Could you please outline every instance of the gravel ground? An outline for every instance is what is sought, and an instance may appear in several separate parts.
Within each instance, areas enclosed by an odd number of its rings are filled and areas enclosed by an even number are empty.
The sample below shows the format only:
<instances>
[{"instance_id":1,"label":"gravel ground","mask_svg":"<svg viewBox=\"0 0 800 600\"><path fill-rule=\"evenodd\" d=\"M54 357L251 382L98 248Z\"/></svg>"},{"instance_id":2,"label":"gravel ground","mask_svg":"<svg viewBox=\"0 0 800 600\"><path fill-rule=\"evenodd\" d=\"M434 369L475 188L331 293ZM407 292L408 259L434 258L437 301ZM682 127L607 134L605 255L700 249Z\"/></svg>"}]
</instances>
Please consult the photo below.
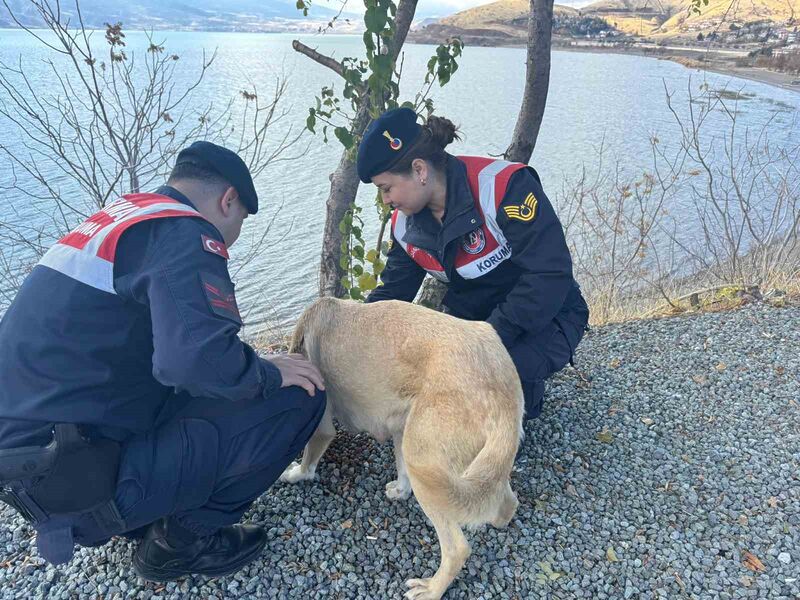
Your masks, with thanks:
<instances>
[{"instance_id":1,"label":"gravel ground","mask_svg":"<svg viewBox=\"0 0 800 600\"><path fill-rule=\"evenodd\" d=\"M606 326L589 333L576 356L583 377L570 368L552 379L543 417L526 426L526 438L512 479L522 505L508 530L487 529L468 534L474 552L445 599L608 598L800 598L800 308L774 308L761 304L730 312ZM5 509L0 524L0 597L234 598L238 597L378 599L401 598L406 578L432 575L438 561L437 537L416 502L388 502L382 490L395 475L391 449L362 436L339 435L318 469L319 480L294 486L278 484L258 501L247 517L268 527L271 541L260 560L234 576L215 580L191 577L165 586L139 581L127 565L134 545L117 540L101 548L80 548L70 566L57 569L44 565L34 550L31 529Z\"/></svg>"}]
</instances>

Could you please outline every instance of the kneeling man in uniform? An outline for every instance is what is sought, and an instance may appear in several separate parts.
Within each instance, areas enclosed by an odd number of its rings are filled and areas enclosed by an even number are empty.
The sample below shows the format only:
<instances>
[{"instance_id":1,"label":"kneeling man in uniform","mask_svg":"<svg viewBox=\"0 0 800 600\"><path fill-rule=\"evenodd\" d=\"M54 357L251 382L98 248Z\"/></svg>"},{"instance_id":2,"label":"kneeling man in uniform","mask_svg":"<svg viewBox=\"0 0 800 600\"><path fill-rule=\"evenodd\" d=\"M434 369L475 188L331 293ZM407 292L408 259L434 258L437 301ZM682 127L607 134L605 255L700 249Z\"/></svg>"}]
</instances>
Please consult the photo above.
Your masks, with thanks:
<instances>
[{"instance_id":1,"label":"kneeling man in uniform","mask_svg":"<svg viewBox=\"0 0 800 600\"><path fill-rule=\"evenodd\" d=\"M207 142L197 142L180 152L166 185L151 193L128 194L111 202L56 243L32 270L0 323L0 498L18 510L36 529L40 554L55 565L71 559L75 543L85 546L101 545L117 534L142 539L133 559L134 570L145 579L164 582L190 573L217 576L233 573L258 557L267 541L263 527L238 523L255 499L270 487L314 432L325 408L324 384L317 368L298 355L261 357L237 336L242 324L227 266L228 248L238 238L244 219L258 211L258 198L247 166L234 152Z\"/></svg>"}]
</instances>

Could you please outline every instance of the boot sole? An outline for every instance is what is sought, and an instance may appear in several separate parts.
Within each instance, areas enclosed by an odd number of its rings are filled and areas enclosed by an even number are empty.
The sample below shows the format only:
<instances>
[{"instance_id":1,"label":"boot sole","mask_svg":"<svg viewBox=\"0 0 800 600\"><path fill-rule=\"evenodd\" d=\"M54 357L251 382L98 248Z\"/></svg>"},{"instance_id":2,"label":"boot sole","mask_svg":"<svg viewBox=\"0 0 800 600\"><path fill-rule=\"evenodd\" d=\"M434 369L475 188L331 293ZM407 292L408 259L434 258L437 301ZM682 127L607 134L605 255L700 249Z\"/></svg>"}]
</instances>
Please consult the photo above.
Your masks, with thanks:
<instances>
[{"instance_id":1,"label":"boot sole","mask_svg":"<svg viewBox=\"0 0 800 600\"><path fill-rule=\"evenodd\" d=\"M235 563L228 564L223 568L192 572L180 570L162 568L144 563L139 559L138 555L134 554L132 561L133 570L140 577L148 581L159 583L173 581L182 577L193 575L198 575L210 577L220 577L232 574L240 570L245 566L258 558L266 545L267 540L265 538L253 551Z\"/></svg>"}]
</instances>

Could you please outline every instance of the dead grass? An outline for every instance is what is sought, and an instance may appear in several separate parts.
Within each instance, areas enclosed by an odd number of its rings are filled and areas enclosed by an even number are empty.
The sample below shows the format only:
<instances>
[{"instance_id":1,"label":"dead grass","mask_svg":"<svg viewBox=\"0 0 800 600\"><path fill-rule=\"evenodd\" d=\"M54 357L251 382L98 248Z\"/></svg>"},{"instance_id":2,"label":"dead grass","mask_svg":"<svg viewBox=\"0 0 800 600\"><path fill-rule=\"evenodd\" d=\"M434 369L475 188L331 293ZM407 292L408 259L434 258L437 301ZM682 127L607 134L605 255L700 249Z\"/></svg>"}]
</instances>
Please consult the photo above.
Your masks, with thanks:
<instances>
[{"instance_id":1,"label":"dead grass","mask_svg":"<svg viewBox=\"0 0 800 600\"><path fill-rule=\"evenodd\" d=\"M590 310L590 325L594 326L655 318L671 317L680 315L733 310L753 302L764 302L772 306L780 308L800 305L800 278L789 274L776 274L775 278L767 288L734 284L722 285L705 288L685 288L683 293L675 289L675 296L668 301L654 297L643 297L620 299L609 305L608 300L588 295L587 300Z\"/></svg>"}]
</instances>

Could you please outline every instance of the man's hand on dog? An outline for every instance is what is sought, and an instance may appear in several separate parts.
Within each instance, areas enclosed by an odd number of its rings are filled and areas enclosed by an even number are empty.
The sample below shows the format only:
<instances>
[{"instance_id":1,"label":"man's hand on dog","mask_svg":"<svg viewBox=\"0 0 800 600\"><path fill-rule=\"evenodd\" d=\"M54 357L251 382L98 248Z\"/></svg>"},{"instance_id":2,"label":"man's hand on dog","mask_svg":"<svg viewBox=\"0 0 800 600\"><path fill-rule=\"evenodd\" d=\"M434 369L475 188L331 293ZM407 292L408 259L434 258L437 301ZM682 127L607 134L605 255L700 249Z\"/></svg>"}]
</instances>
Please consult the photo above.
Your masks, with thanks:
<instances>
[{"instance_id":1,"label":"man's hand on dog","mask_svg":"<svg viewBox=\"0 0 800 600\"><path fill-rule=\"evenodd\" d=\"M301 354L290 354L286 355L264 357L279 369L282 377L282 387L295 386L303 387L311 397L315 394L316 389L323 390L325 389L323 378L319 370Z\"/></svg>"}]
</instances>

